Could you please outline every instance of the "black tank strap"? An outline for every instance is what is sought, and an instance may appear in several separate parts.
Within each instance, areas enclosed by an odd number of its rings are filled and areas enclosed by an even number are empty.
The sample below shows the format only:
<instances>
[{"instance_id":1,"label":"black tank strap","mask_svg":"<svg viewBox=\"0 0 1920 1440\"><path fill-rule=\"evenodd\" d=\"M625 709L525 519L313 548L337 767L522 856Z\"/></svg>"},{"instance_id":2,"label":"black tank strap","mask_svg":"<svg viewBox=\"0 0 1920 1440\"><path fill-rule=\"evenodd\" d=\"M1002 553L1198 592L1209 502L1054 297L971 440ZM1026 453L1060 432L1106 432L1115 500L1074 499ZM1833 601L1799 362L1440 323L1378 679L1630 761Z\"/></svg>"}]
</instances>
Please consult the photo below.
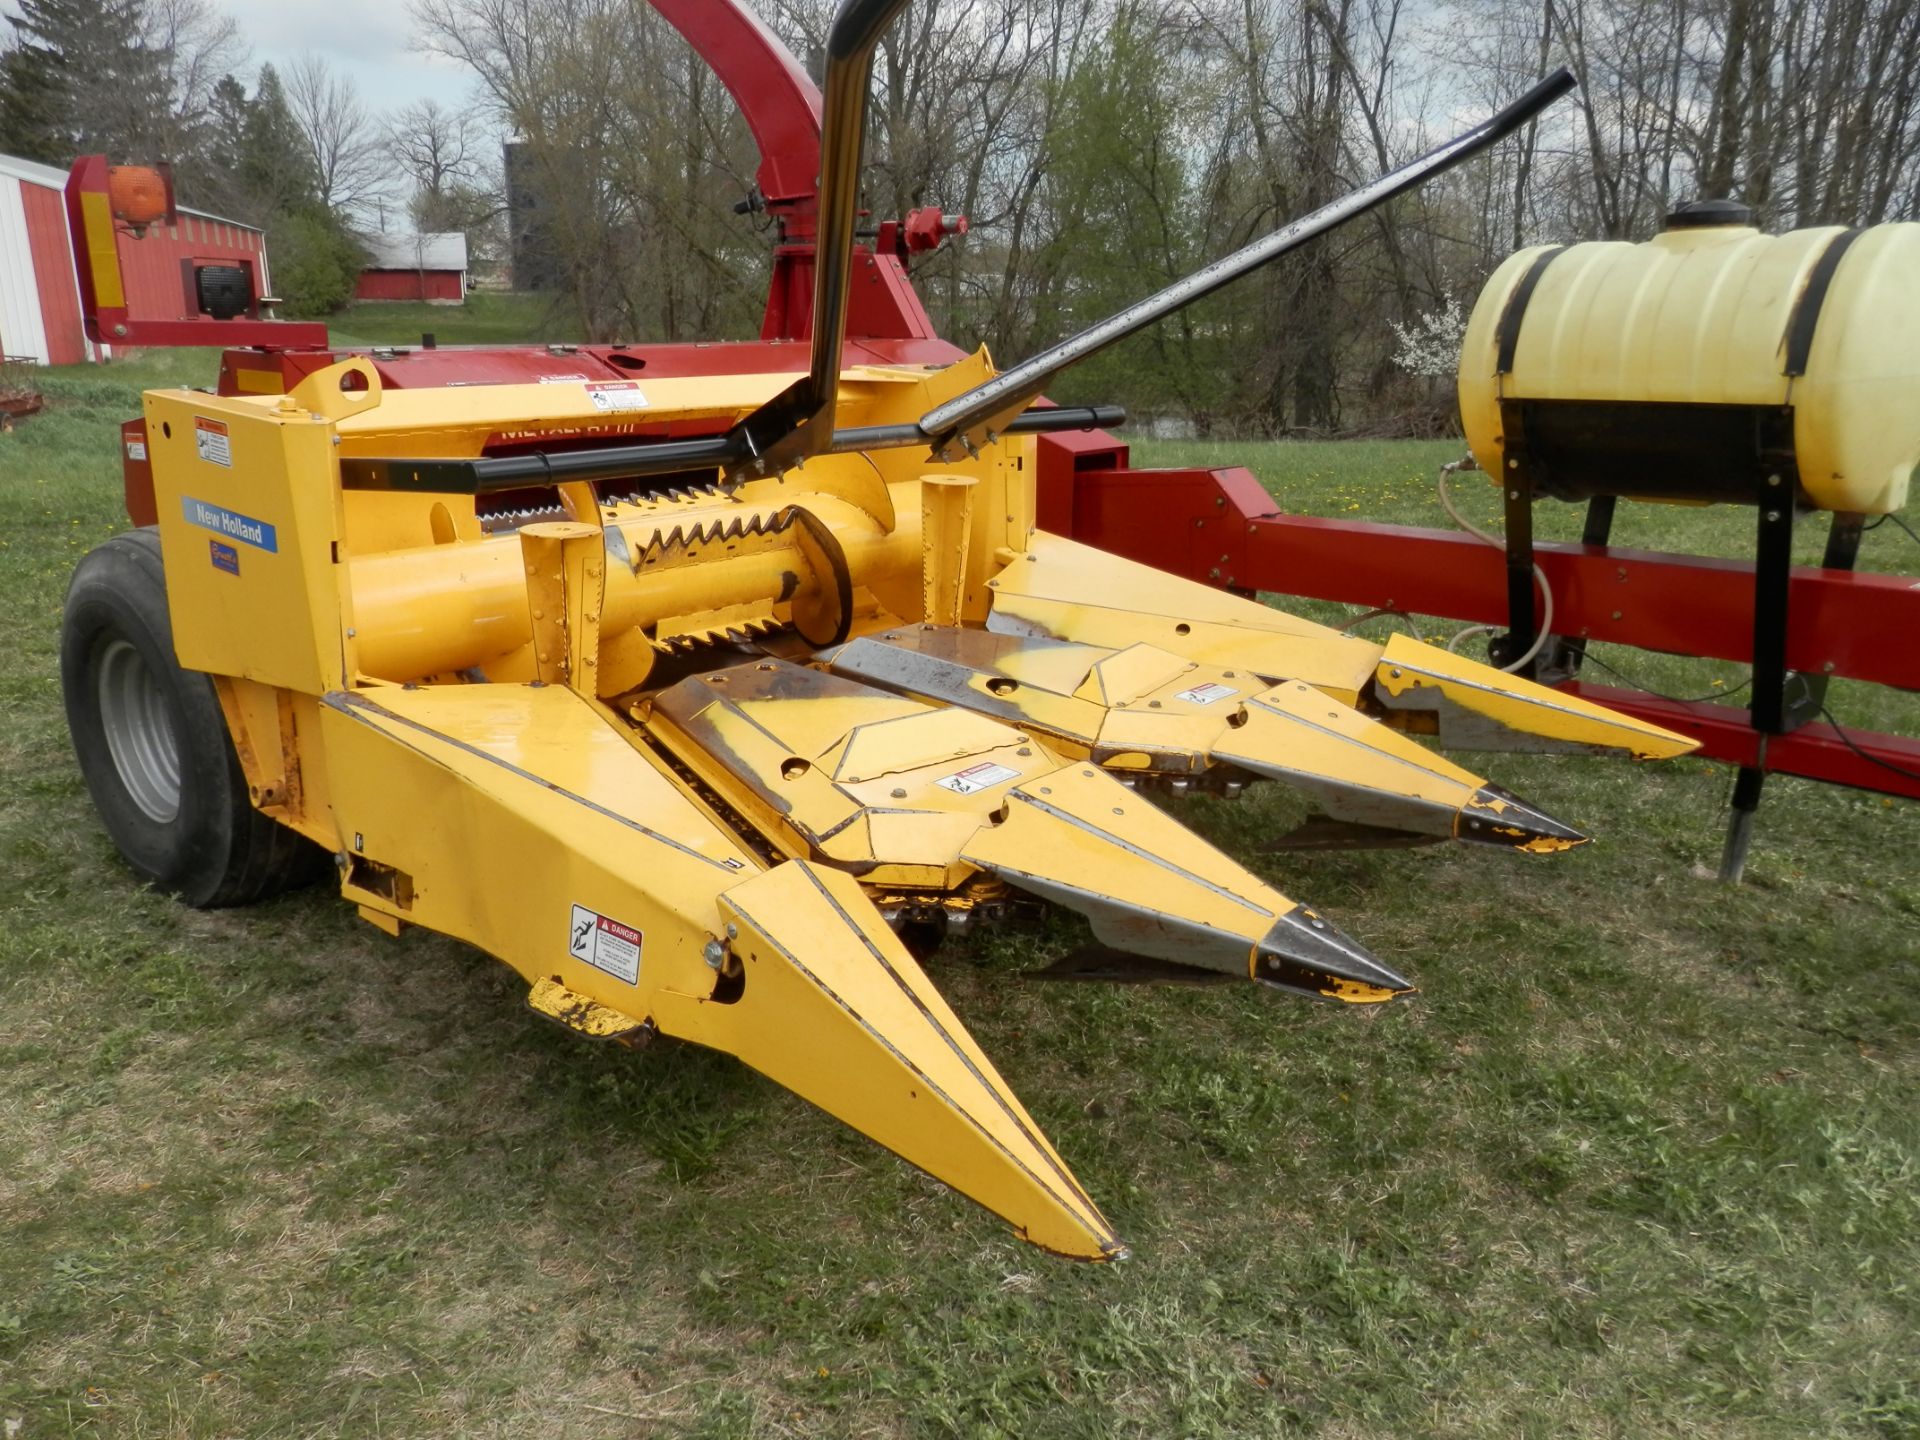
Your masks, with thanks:
<instances>
[{"instance_id":1,"label":"black tank strap","mask_svg":"<svg viewBox=\"0 0 1920 1440\"><path fill-rule=\"evenodd\" d=\"M1511 373L1523 318L1534 291L1545 269L1567 246L1556 246L1544 251L1534 259L1527 272L1510 296L1497 327L1498 353L1496 373L1502 375Z\"/></svg>"},{"instance_id":2,"label":"black tank strap","mask_svg":"<svg viewBox=\"0 0 1920 1440\"><path fill-rule=\"evenodd\" d=\"M1857 228L1844 231L1832 238L1816 261L1789 320L1786 337L1786 353L1783 375L1797 377L1805 374L1819 316L1841 258L1864 231Z\"/></svg>"}]
</instances>

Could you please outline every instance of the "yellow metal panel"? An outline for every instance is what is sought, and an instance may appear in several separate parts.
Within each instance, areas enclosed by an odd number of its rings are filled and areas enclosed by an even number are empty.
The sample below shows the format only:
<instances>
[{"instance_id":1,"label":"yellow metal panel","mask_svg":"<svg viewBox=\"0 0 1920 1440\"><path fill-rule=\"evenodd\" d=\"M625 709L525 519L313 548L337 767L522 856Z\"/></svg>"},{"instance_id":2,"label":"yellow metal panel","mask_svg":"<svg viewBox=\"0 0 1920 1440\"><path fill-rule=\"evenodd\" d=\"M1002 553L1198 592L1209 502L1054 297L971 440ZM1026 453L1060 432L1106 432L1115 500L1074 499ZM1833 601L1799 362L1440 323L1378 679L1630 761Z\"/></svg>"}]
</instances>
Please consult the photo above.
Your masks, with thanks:
<instances>
[{"instance_id":1,"label":"yellow metal panel","mask_svg":"<svg viewBox=\"0 0 1920 1440\"><path fill-rule=\"evenodd\" d=\"M1397 634L1389 640L1379 666L1378 693L1383 705L1439 711L1441 743L1469 748L1508 748L1517 738L1526 741L1525 748L1549 748L1581 753L1624 752L1637 760L1671 758L1699 748L1695 740L1576 697L1491 668Z\"/></svg>"},{"instance_id":2,"label":"yellow metal panel","mask_svg":"<svg viewBox=\"0 0 1920 1440\"><path fill-rule=\"evenodd\" d=\"M646 408L622 413L616 421L594 403L586 383L454 386L384 391L378 407L341 421L341 451L347 457L404 454L422 457L478 455L490 440L517 441L572 432L618 437L623 431L669 419L732 419L757 407L792 382L788 374L640 379Z\"/></svg>"},{"instance_id":3,"label":"yellow metal panel","mask_svg":"<svg viewBox=\"0 0 1920 1440\"><path fill-rule=\"evenodd\" d=\"M991 811L1004 805L1008 784L1055 767L1061 762L1018 731L963 710L935 708L782 662L763 661L683 681L655 699L650 726L675 754L787 854L820 858L851 869L875 884L946 887L959 884L971 872L958 852Z\"/></svg>"},{"instance_id":4,"label":"yellow metal panel","mask_svg":"<svg viewBox=\"0 0 1920 1440\"><path fill-rule=\"evenodd\" d=\"M1099 940L1126 952L1352 1003L1381 1003L1412 988L1314 913L1290 900L1093 765L1070 765L1014 789L1003 820L977 832L962 856L1014 886L1085 914Z\"/></svg>"},{"instance_id":5,"label":"yellow metal panel","mask_svg":"<svg viewBox=\"0 0 1920 1440\"><path fill-rule=\"evenodd\" d=\"M353 851L407 874L409 899L380 913L472 940L527 976L535 1008L597 1036L631 1036L650 1018L664 1031L730 1052L1012 1221L1029 1240L1064 1254L1097 1260L1119 1252L1119 1241L853 880L791 863L765 873L584 700L566 689L475 686L328 698L325 741L336 757L334 798ZM608 954L590 964L600 921L614 926Z\"/></svg>"},{"instance_id":6,"label":"yellow metal panel","mask_svg":"<svg viewBox=\"0 0 1920 1440\"><path fill-rule=\"evenodd\" d=\"M82 223L86 241L86 252L93 283L95 299L101 308L123 309L126 303L116 244L116 227L108 194L89 190L81 195Z\"/></svg>"},{"instance_id":7,"label":"yellow metal panel","mask_svg":"<svg viewBox=\"0 0 1920 1440\"><path fill-rule=\"evenodd\" d=\"M963 617L969 551L973 524L973 492L977 484L971 477L929 474L921 479L922 511L923 585L922 619L941 625L958 625Z\"/></svg>"},{"instance_id":8,"label":"yellow metal panel","mask_svg":"<svg viewBox=\"0 0 1920 1440\"><path fill-rule=\"evenodd\" d=\"M1122 896L1140 911L1122 922L1123 933L1102 933L1103 939L1149 955L1186 959L1192 931L1203 928L1242 938L1241 957L1295 904L1141 797L1091 765L1072 765L1020 787L1005 823L979 833L967 848L967 856L1014 883L1074 890L1088 896Z\"/></svg>"},{"instance_id":9,"label":"yellow metal panel","mask_svg":"<svg viewBox=\"0 0 1920 1440\"><path fill-rule=\"evenodd\" d=\"M988 625L1007 632L1044 634L1118 650L1142 641L1192 661L1254 671L1270 680L1301 679L1348 703L1355 701L1377 665L1380 647L1273 609L1040 531L1033 536L1028 555L1015 557L992 581L993 613Z\"/></svg>"},{"instance_id":10,"label":"yellow metal panel","mask_svg":"<svg viewBox=\"0 0 1920 1440\"><path fill-rule=\"evenodd\" d=\"M410 877L411 904L385 906L398 918L467 940L504 960L529 980L555 976L572 991L638 1020L648 1015L651 995L665 983L684 989L714 982L701 948L718 929L717 894L759 868L759 862L589 702L561 686L448 686L326 696L320 736L329 754L329 796L349 859L376 862ZM633 979L597 967L571 949L575 905L642 934Z\"/></svg>"},{"instance_id":11,"label":"yellow metal panel","mask_svg":"<svg viewBox=\"0 0 1920 1440\"><path fill-rule=\"evenodd\" d=\"M245 394L276 396L285 392L284 380L278 371L246 368L232 371L236 387Z\"/></svg>"},{"instance_id":12,"label":"yellow metal panel","mask_svg":"<svg viewBox=\"0 0 1920 1440\"><path fill-rule=\"evenodd\" d=\"M145 396L146 420L176 651L185 667L315 694L341 685L352 667L348 634L353 622L344 597L336 544L341 534L330 426L287 402L158 390Z\"/></svg>"},{"instance_id":13,"label":"yellow metal panel","mask_svg":"<svg viewBox=\"0 0 1920 1440\"><path fill-rule=\"evenodd\" d=\"M1168 688L1170 682L1194 669L1193 662L1148 644L1136 644L1097 660L1076 692L1078 696L1110 707L1124 705L1153 691Z\"/></svg>"},{"instance_id":14,"label":"yellow metal panel","mask_svg":"<svg viewBox=\"0 0 1920 1440\"><path fill-rule=\"evenodd\" d=\"M729 1052L1013 1223L1023 1239L1065 1257L1104 1261L1125 1253L1118 1237L953 1012L851 879L826 868L791 861L728 891L721 902L731 927L729 945L744 967L740 997L726 1004L692 994L660 996L658 1015L663 1029Z\"/></svg>"}]
</instances>

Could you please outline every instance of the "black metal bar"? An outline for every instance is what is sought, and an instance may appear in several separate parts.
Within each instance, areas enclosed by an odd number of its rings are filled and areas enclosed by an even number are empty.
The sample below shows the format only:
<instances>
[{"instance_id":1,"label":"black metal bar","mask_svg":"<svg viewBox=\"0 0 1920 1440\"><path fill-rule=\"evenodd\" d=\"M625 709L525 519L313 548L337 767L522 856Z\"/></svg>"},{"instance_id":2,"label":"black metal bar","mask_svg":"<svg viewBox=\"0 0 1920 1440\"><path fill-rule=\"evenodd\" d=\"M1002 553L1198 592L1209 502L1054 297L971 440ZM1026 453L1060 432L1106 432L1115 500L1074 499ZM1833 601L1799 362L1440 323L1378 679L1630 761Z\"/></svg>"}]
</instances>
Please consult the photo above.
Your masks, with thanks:
<instances>
[{"instance_id":1,"label":"black metal bar","mask_svg":"<svg viewBox=\"0 0 1920 1440\"><path fill-rule=\"evenodd\" d=\"M1554 684L1578 676L1585 662L1587 642L1584 638L1565 638L1552 643L1552 655L1542 656L1546 663L1535 667L1536 676ZM1618 497L1613 495L1594 495L1588 500L1582 531L1582 544L1592 546L1604 546L1609 543L1616 514Z\"/></svg>"},{"instance_id":2,"label":"black metal bar","mask_svg":"<svg viewBox=\"0 0 1920 1440\"><path fill-rule=\"evenodd\" d=\"M1564 68L1549 75L1496 115L1413 161L1214 262L930 411L919 422L937 446L1022 406L1042 392L1057 373L1325 233L1466 160L1529 122L1542 110L1576 86L1573 75Z\"/></svg>"},{"instance_id":3,"label":"black metal bar","mask_svg":"<svg viewBox=\"0 0 1920 1440\"><path fill-rule=\"evenodd\" d=\"M1783 471L1769 470L1760 499L1754 582L1754 628L1751 714L1755 729L1777 735L1793 728L1788 715L1786 688L1788 673L1785 659L1790 575L1795 517L1794 488Z\"/></svg>"},{"instance_id":4,"label":"black metal bar","mask_svg":"<svg viewBox=\"0 0 1920 1440\"><path fill-rule=\"evenodd\" d=\"M1794 730L1818 717L1823 708L1831 677L1828 672L1787 671L1782 674L1779 733ZM1857 512L1833 512L1822 562L1824 568L1847 571L1854 568L1864 531L1864 516ZM1781 625L1783 632L1787 621L1783 614ZM1785 640L1783 633L1780 642L1784 650Z\"/></svg>"},{"instance_id":5,"label":"black metal bar","mask_svg":"<svg viewBox=\"0 0 1920 1440\"><path fill-rule=\"evenodd\" d=\"M460 459L418 459L402 457L346 459L339 462L343 490L479 495L579 481L630 479L721 466L735 455L731 435L547 453ZM1128 419L1123 406L1088 406L1029 410L1007 425L1009 434L1032 434L1119 427ZM927 443L916 423L861 427L836 433L832 444L836 452L915 447Z\"/></svg>"},{"instance_id":6,"label":"black metal bar","mask_svg":"<svg viewBox=\"0 0 1920 1440\"><path fill-rule=\"evenodd\" d=\"M1008 423L1003 433L1014 435L1115 428L1126 423L1127 413L1123 407L1109 405L1084 407L1059 407L1027 410ZM927 438L916 422L907 422L895 425L863 427L836 433L830 448L835 453L872 449L905 448L927 444Z\"/></svg>"},{"instance_id":7,"label":"black metal bar","mask_svg":"<svg viewBox=\"0 0 1920 1440\"><path fill-rule=\"evenodd\" d=\"M461 459L422 459L403 457L345 459L339 463L343 490L479 495L572 482L641 477L722 465L733 453L731 436L559 452Z\"/></svg>"},{"instance_id":8,"label":"black metal bar","mask_svg":"<svg viewBox=\"0 0 1920 1440\"><path fill-rule=\"evenodd\" d=\"M1617 506L1618 497L1614 495L1594 495L1589 501L1583 529L1582 544L1603 546L1609 543Z\"/></svg>"},{"instance_id":9,"label":"black metal bar","mask_svg":"<svg viewBox=\"0 0 1920 1440\"><path fill-rule=\"evenodd\" d=\"M814 284L809 372L734 427L735 451L723 462L731 471L771 474L831 448L851 279L863 141L873 52L907 0L843 0L827 34L814 263Z\"/></svg>"},{"instance_id":10,"label":"black metal bar","mask_svg":"<svg viewBox=\"0 0 1920 1440\"><path fill-rule=\"evenodd\" d=\"M1852 571L1855 566L1865 527L1865 516L1858 512L1833 512L1822 564L1825 569Z\"/></svg>"},{"instance_id":11,"label":"black metal bar","mask_svg":"<svg viewBox=\"0 0 1920 1440\"><path fill-rule=\"evenodd\" d=\"M1496 478L1502 490L1504 521L1504 546L1508 607L1508 631L1489 642L1489 654L1496 665L1511 664L1532 647L1537 631L1534 596L1533 504L1534 490L1524 411L1519 401L1502 401L1505 472Z\"/></svg>"},{"instance_id":12,"label":"black metal bar","mask_svg":"<svg viewBox=\"0 0 1920 1440\"><path fill-rule=\"evenodd\" d=\"M1759 764L1743 767L1738 771L1731 801L1731 815L1718 878L1724 883L1737 884L1741 881L1750 848L1757 812L1766 775L1765 764L1766 736L1760 737Z\"/></svg>"},{"instance_id":13,"label":"black metal bar","mask_svg":"<svg viewBox=\"0 0 1920 1440\"><path fill-rule=\"evenodd\" d=\"M1509 617L1509 632L1504 638L1511 652L1496 658L1503 664L1510 663L1532 647L1537 631L1534 595L1533 498L1530 485L1523 472L1510 471L1504 485L1505 548Z\"/></svg>"}]
</instances>

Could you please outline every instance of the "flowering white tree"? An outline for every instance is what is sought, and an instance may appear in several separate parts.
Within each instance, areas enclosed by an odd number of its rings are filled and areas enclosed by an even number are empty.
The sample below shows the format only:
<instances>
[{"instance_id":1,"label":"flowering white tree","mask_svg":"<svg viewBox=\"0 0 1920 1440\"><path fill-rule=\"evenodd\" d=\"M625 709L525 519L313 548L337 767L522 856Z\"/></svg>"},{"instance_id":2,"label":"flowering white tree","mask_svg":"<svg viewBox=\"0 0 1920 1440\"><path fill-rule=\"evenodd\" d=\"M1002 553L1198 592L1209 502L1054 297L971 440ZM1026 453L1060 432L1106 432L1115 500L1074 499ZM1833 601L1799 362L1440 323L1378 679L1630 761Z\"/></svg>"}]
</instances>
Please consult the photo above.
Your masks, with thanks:
<instances>
[{"instance_id":1,"label":"flowering white tree","mask_svg":"<svg viewBox=\"0 0 1920 1440\"><path fill-rule=\"evenodd\" d=\"M1393 362L1411 374L1430 379L1452 378L1457 368L1468 317L1458 299L1450 296L1439 309L1422 313L1410 326L1390 321L1399 343Z\"/></svg>"}]
</instances>

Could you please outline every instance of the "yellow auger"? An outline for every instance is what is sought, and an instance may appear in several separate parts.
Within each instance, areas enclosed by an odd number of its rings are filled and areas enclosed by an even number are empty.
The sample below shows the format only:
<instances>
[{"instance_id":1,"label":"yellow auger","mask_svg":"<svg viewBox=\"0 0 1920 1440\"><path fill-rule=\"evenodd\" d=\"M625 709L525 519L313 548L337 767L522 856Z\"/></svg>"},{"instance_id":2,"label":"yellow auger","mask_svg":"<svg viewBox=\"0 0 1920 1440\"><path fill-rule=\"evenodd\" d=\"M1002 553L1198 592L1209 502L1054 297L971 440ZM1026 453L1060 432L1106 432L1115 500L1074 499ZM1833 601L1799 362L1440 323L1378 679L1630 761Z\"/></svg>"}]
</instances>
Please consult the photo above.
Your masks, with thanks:
<instances>
[{"instance_id":1,"label":"yellow auger","mask_svg":"<svg viewBox=\"0 0 1920 1440\"><path fill-rule=\"evenodd\" d=\"M607 440L605 397L587 382L388 391L363 360L319 371L282 397L155 391L144 402L160 525L111 540L81 562L69 596L62 668L79 762L108 828L135 870L198 904L236 903L298 879L316 846L336 857L342 894L386 932L417 925L480 945L521 973L536 1009L583 1034L633 1043L660 1032L727 1051L1007 1219L1026 1240L1067 1257L1110 1259L1123 1245L897 934L1053 903L1084 914L1106 957L1068 972L1170 980L1236 980L1354 1003L1382 1002L1412 987L1357 943L1167 817L1142 791L1273 779L1305 790L1337 820L1379 836L1468 839L1544 853L1580 842L1578 833L1407 738L1409 731L1671 756L1690 741L1403 639L1382 648L1036 531L1031 432L1076 418L1025 409L1032 380L976 357L949 367L845 370L832 326L811 374L653 379L622 394L662 441ZM898 0L844 7L829 47L835 134L858 136L867 55ZM829 323L844 307L845 240L823 248L816 313ZM484 515L477 497L536 486L543 497L527 514ZM1448 164L1526 118L1523 110L1442 149ZM857 145L827 147L830 166L858 165ZM851 183L837 170L822 185L850 208Z\"/></svg>"}]
</instances>

